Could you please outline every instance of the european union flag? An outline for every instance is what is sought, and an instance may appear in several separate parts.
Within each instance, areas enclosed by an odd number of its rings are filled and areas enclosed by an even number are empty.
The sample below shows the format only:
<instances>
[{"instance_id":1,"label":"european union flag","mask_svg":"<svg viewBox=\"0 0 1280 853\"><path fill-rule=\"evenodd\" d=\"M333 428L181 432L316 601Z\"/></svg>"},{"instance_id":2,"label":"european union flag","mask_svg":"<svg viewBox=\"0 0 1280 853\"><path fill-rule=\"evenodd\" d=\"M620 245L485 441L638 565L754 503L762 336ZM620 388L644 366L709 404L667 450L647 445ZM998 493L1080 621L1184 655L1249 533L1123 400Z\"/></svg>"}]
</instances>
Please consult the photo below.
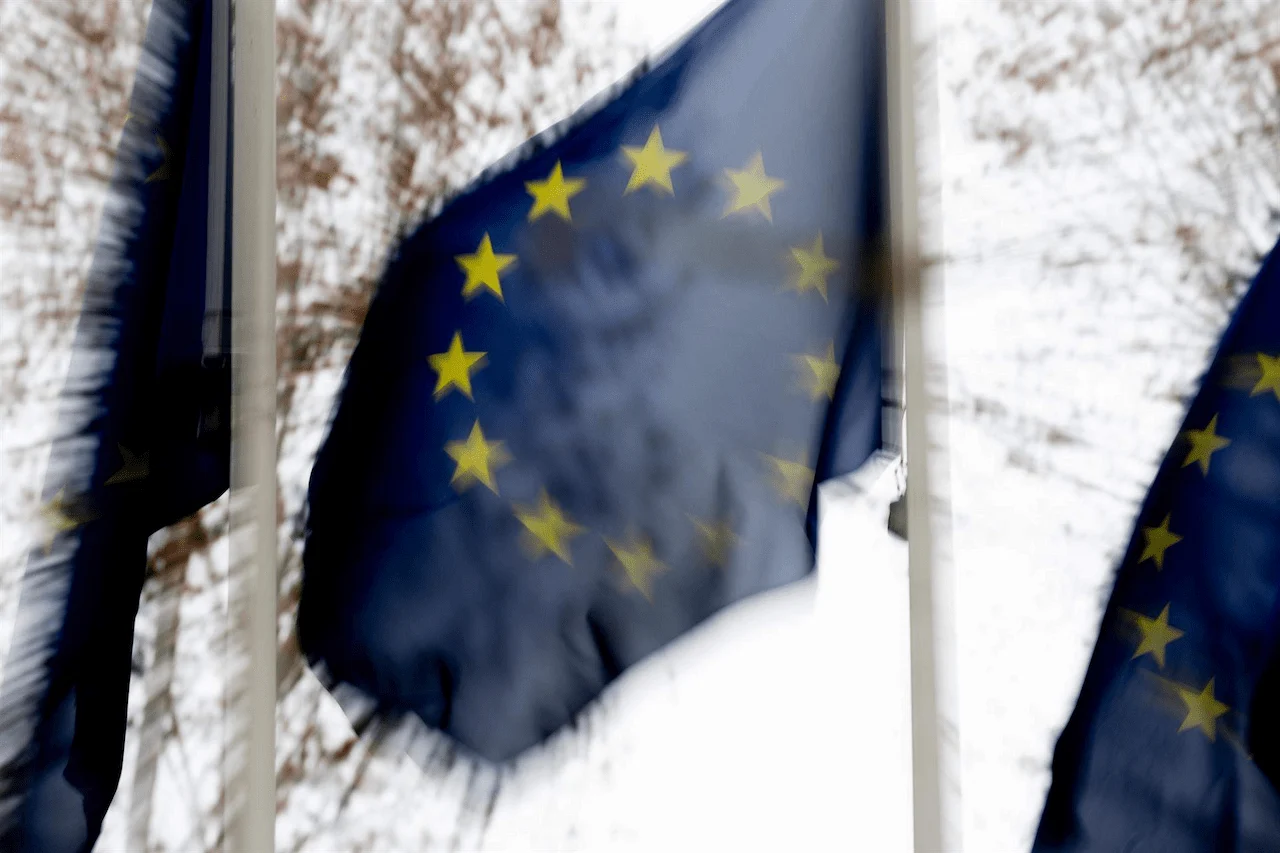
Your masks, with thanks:
<instances>
[{"instance_id":1,"label":"european union flag","mask_svg":"<svg viewBox=\"0 0 1280 853\"><path fill-rule=\"evenodd\" d=\"M388 716L414 715L482 758L506 761L560 729L627 668L736 600L801 578L812 571L817 482L855 470L881 445L882 354L887 308L884 280L883 9L877 0L736 0L718 11L667 57L610 98L542 135L411 233L398 248L373 301L327 438L313 470L299 627L302 649L329 685L354 688Z\"/></svg>"},{"instance_id":2,"label":"european union flag","mask_svg":"<svg viewBox=\"0 0 1280 853\"><path fill-rule=\"evenodd\" d=\"M86 850L92 847L119 780L123 753L134 622L145 571L148 534L193 512L227 489L229 470L229 404L227 247L229 103L226 86L210 85L217 69L226 72L227 28L229 5L218 0L154 0L80 317L59 436L53 445L45 506L48 535L28 563L0 707L0 845L5 850Z\"/></svg>"},{"instance_id":3,"label":"european union flag","mask_svg":"<svg viewBox=\"0 0 1280 853\"><path fill-rule=\"evenodd\" d=\"M1053 762L1053 780L1033 849L1037 851L1272 851L1280 849L1280 668L1276 659L1280 634L1280 330L1280 251L1273 250L1237 309L1173 446L1160 468L1119 571L1077 705L1057 745Z\"/></svg>"}]
</instances>

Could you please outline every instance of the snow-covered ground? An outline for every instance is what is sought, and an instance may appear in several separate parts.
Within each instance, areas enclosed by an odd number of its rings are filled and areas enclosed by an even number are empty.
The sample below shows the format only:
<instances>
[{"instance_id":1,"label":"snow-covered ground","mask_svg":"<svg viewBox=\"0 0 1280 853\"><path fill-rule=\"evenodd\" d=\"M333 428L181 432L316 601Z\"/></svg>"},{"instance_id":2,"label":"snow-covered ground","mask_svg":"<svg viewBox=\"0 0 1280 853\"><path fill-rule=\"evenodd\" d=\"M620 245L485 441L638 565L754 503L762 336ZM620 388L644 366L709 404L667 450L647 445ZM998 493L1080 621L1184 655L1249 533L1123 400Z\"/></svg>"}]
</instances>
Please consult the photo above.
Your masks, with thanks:
<instances>
[{"instance_id":1,"label":"snow-covered ground","mask_svg":"<svg viewBox=\"0 0 1280 853\"><path fill-rule=\"evenodd\" d=\"M1200 83L1163 87L1142 61L1142 44L1161 35L1136 0L1110 8L1045 2L1043 14L997 3L938 4L937 127L922 143L941 221L947 404L937 427L946 440L956 601L965 850L983 853L1026 850L1045 790L1051 746L1075 699L1115 560L1129 533L1132 516L1225 316L1223 303L1200 297L1202 257L1188 253L1182 216L1203 236L1198 246L1224 265L1248 266L1236 244L1269 245L1263 200L1276 203L1274 164L1202 139L1220 125L1238 131L1249 107L1229 97L1231 71L1209 50ZM343 713L308 675L281 702L279 754L292 756L277 833L281 850L766 850L909 850L911 830L906 550L884 525L889 484L867 495L835 483L824 492L818 578L733 609L623 678L580 730L567 733L504 779L485 826L486 791L462 766L418 765L393 744L372 755L353 742ZM138 660L155 672L155 637L177 624L172 707L147 704L147 677L134 680L124 778L99 849L126 849L143 729L168 732L157 767L149 835L157 850L195 850L217 795L219 669L210 665L211 625L221 621L225 552L212 549L187 565L180 607L170 613L153 584L139 621ZM43 459L29 450L52 415L45 394L65 368L65 334L27 369L27 397L0 409L0 448L11 473L0 487L5 528L0 559L10 569L36 529L19 521L40 487ZM314 267L376 271L386 242L360 236L385 227L385 197L354 192L324 196L328 219L282 224L281 252L315 241L327 247ZM717 4L711 0L614 0L618 25L603 45L582 0L572 0L567 37L597 57L663 47ZM342 364L338 360L299 381L296 430L285 441L279 470L286 509L295 510ZM368 137L388 120L360 91L338 91L339 120L327 141L352 153L338 184L385 169ZM63 268L86 267L97 212L89 180L64 180L75 193L57 207ZM8 297L41 275L11 260L31 257L31 230L0 219L0 269L27 269L0 285ZM517 131L505 126L448 162L453 171L473 172L514 142ZM1101 70L1021 87L1017 68L1060 60ZM42 120L62 126L88 119L83 93L66 90ZM17 587L11 570L0 578L0 653L7 644ZM344 38L380 38L377 17L364 15ZM1027 133L1027 154L1009 157L1009 134L996 125ZM545 125L574 106L548 99L537 119ZM1226 187L1227 207L1206 188L1206 173ZM0 314L0 334L16 339L15 314ZM352 77L384 73L352 57ZM338 235L307 229L316 221L339 221ZM1240 0L1236 14L1263 6ZM21 176L0 171L7 188Z\"/></svg>"}]
</instances>

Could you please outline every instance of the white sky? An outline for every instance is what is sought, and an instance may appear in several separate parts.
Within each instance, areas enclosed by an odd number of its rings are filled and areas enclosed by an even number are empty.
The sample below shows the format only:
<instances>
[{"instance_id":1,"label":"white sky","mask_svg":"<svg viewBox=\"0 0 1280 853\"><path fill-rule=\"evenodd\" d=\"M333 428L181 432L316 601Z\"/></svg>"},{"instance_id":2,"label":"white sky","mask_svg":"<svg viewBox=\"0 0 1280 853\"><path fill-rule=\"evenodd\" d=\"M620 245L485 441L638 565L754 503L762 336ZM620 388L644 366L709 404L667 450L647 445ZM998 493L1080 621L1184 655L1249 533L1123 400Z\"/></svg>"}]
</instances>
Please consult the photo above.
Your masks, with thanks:
<instances>
[{"instance_id":1,"label":"white sky","mask_svg":"<svg viewBox=\"0 0 1280 853\"><path fill-rule=\"evenodd\" d=\"M649 51L659 50L688 30L713 10L723 4L723 0L613 0L612 5L616 8L619 30L640 41Z\"/></svg>"}]
</instances>

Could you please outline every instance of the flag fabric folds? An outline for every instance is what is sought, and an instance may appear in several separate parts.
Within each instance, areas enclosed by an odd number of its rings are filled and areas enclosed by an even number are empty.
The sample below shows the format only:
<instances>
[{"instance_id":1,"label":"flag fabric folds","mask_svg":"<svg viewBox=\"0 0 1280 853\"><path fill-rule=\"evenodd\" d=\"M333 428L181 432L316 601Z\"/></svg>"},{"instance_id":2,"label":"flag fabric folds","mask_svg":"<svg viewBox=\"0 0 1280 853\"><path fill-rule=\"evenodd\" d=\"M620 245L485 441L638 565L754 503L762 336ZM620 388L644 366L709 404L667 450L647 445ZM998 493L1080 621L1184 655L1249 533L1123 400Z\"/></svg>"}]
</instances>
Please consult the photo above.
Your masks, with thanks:
<instances>
[{"instance_id":1,"label":"flag fabric folds","mask_svg":"<svg viewBox=\"0 0 1280 853\"><path fill-rule=\"evenodd\" d=\"M882 351L888 303L884 289L883 9L873 0L736 0L718 11L651 70L524 147L413 231L398 246L375 295L311 481L298 636L311 665L340 696L351 691L388 718L414 715L484 760L506 761L563 728L621 672L736 600L801 578L812 571L817 482L857 469L881 444ZM776 689L784 673L761 673L762 689Z\"/></svg>"},{"instance_id":2,"label":"flag fabric folds","mask_svg":"<svg viewBox=\"0 0 1280 853\"><path fill-rule=\"evenodd\" d=\"M1054 753L1052 782L1033 849L1037 851L1265 851L1280 847L1280 745L1280 677L1277 662L1280 592L1280 325L1280 251L1272 250L1239 306L1143 505L1117 577L1079 699Z\"/></svg>"},{"instance_id":3,"label":"flag fabric folds","mask_svg":"<svg viewBox=\"0 0 1280 853\"><path fill-rule=\"evenodd\" d=\"M89 276L47 477L44 511L47 534L28 560L0 708L0 846L7 850L86 850L92 847L118 783L123 755L134 621L146 568L148 534L195 511L227 489L229 468L228 266L226 256L225 224L210 212L227 211L227 169L211 169L211 163L228 154L229 122L211 118L212 105L230 102L211 89L213 0L154 0Z\"/></svg>"}]
</instances>

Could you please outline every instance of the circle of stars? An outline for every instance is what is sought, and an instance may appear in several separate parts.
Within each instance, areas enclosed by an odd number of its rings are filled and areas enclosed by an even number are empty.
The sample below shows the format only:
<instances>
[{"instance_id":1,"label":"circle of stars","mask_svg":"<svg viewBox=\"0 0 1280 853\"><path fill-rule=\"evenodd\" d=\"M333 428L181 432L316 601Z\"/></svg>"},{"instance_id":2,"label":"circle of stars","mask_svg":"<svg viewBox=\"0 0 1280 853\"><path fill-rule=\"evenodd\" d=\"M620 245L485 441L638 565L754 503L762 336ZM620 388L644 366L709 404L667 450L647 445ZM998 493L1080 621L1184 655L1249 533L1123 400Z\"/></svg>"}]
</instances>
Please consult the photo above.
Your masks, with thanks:
<instances>
[{"instance_id":1,"label":"circle of stars","mask_svg":"<svg viewBox=\"0 0 1280 853\"><path fill-rule=\"evenodd\" d=\"M572 544L586 532L544 489L533 504L512 504L512 511L523 529L521 544L531 560L553 555L567 565L573 565ZM675 197L678 181L672 175L689 162L689 152L668 148L656 123L642 145L628 144L620 146L620 159L631 171L621 195L625 196L645 190L658 196ZM460 492L481 484L497 496L499 469L514 461L503 441L490 438L476 417L467 436L445 442L444 450L455 466L450 483ZM756 216L773 223L772 200L787 188L784 180L766 172L763 153L756 151L741 169L725 168L722 173L729 193L721 218ZM426 356L435 377L432 397L439 402L455 392L475 404L475 376L487 365L488 349L468 349L461 330L455 330L445 350ZM462 276L461 295L467 303L486 294L505 304L503 279L519 262L515 253L499 251L486 230L473 252L454 255ZM524 181L524 188L532 201L525 217L530 223L549 218L573 224L572 200L588 189L588 179L565 171L564 162L556 160L545 178ZM626 540L604 537L620 577L649 601L653 600L655 578L670 569L656 556L651 539L631 532ZM828 303L830 278L842 268L838 260L828 255L821 230L806 244L792 247L786 260L793 266L785 287L799 295L815 294ZM840 370L833 341L813 352L791 355L799 388L811 402L834 400ZM804 460L763 455L770 481L780 500L807 510L815 473ZM726 567L739 540L727 518L690 518L703 557L710 566Z\"/></svg>"}]
</instances>

